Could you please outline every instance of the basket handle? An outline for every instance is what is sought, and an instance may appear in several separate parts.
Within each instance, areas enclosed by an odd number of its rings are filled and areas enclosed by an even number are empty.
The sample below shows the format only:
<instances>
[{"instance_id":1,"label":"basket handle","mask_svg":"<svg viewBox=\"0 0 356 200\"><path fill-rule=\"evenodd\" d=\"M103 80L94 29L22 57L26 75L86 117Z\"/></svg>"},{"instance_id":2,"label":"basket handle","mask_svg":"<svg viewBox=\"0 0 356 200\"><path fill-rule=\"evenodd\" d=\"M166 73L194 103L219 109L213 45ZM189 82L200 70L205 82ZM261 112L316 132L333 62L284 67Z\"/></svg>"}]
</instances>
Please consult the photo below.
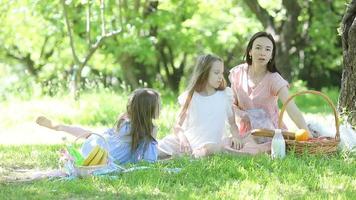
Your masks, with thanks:
<instances>
[{"instance_id":1,"label":"basket handle","mask_svg":"<svg viewBox=\"0 0 356 200\"><path fill-rule=\"evenodd\" d=\"M109 145L106 139L101 135L97 133L92 132L88 133L90 134L89 136L93 134L94 135L101 137L104 141L107 149L105 150L109 151ZM86 135L87 137L87 133L80 135L74 140L74 143L76 143L79 139L84 138L85 138Z\"/></svg>"},{"instance_id":2,"label":"basket handle","mask_svg":"<svg viewBox=\"0 0 356 200\"><path fill-rule=\"evenodd\" d=\"M340 138L339 127L339 120L336 109L330 98L324 94L318 91L311 90L308 90L304 91L298 92L288 97L288 98L284 104L283 105L280 112L278 120L278 127L280 128L282 127L282 123L283 115L286 109L287 104L295 97L304 94L313 94L318 95L322 97L327 101L328 105L332 108L335 120L335 126L336 132L335 139L339 139Z\"/></svg>"}]
</instances>

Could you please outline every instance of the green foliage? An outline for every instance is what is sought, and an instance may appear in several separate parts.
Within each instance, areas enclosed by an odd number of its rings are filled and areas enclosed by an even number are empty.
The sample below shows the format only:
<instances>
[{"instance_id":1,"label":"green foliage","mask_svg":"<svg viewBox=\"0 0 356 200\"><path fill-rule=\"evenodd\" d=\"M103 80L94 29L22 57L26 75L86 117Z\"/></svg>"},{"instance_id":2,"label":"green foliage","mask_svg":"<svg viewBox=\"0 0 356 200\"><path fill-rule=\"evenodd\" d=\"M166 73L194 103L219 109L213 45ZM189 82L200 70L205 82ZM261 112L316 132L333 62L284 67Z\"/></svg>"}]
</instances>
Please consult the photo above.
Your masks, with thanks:
<instances>
[{"instance_id":1,"label":"green foliage","mask_svg":"<svg viewBox=\"0 0 356 200\"><path fill-rule=\"evenodd\" d=\"M298 77L307 81L308 86L319 90L324 86L335 86L339 87L341 80L342 58L342 48L341 39L337 31L342 16L339 14L344 10L340 6L335 8L335 4L341 3L336 1L330 5L323 2L325 1L318 0L312 2L310 10L314 15L308 17L312 18L308 35L308 41L311 45L306 47L304 51L305 55L305 60L300 70L297 70ZM334 9L330 9L330 6L334 6Z\"/></svg>"},{"instance_id":2,"label":"green foliage","mask_svg":"<svg viewBox=\"0 0 356 200\"><path fill-rule=\"evenodd\" d=\"M122 83L137 87L132 83L140 80L149 86L181 91L185 87L197 56L204 53L212 53L224 58L226 70L242 62L246 44L252 34L263 29L260 21L246 5L244 1L238 0L234 1L222 0L215 1L195 0L175 1L177 0L158 1L156 8L154 2L140 0L138 1L127 1L121 4L117 1L105 1L104 19L107 33L113 30L122 31L117 35L104 41L81 72L82 80L80 87L84 91L98 85L106 87L120 88ZM10 92L20 96L23 90L30 94L33 86L42 88L41 94L53 95L67 93L73 73L73 59L60 0L45 3L37 0L21 0L19 1L3 1L0 7L0 24L3 28L0 34L0 40L3 45L0 49L1 67L6 66L6 72L0 71L1 92L7 93L0 98L6 99ZM339 86L341 73L342 59L341 44L337 29L344 7L344 1L316 1L299 1L302 10L298 20L304 26L298 26L296 31L304 36L303 41L291 41L296 47L307 42L306 48L299 52L291 52L290 57L293 67L294 80L303 79L309 87L318 89L331 86ZM66 1L70 24L73 29L74 45L80 61L84 58L88 50L88 34L86 28L88 1ZM93 44L101 35L100 1L91 1L90 40ZM263 8L267 9L277 25L285 19L285 11L280 0L273 1L257 1ZM178 72L182 68L184 73Z\"/></svg>"}]
</instances>

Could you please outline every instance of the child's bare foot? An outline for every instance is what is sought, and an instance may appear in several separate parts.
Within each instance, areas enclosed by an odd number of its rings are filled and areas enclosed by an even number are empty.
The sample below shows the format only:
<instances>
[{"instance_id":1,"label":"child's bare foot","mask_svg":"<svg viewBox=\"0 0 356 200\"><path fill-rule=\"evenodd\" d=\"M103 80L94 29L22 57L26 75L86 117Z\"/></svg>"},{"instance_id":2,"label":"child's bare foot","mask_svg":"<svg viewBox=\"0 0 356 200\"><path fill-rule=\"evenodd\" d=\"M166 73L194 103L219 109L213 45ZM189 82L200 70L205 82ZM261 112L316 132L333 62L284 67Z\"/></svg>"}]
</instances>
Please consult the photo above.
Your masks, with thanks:
<instances>
[{"instance_id":1,"label":"child's bare foot","mask_svg":"<svg viewBox=\"0 0 356 200\"><path fill-rule=\"evenodd\" d=\"M50 120L47 118L43 116L39 116L38 118L37 116L36 122L38 125L46 127L50 129L52 129L56 130L56 126L53 125L51 120Z\"/></svg>"}]
</instances>

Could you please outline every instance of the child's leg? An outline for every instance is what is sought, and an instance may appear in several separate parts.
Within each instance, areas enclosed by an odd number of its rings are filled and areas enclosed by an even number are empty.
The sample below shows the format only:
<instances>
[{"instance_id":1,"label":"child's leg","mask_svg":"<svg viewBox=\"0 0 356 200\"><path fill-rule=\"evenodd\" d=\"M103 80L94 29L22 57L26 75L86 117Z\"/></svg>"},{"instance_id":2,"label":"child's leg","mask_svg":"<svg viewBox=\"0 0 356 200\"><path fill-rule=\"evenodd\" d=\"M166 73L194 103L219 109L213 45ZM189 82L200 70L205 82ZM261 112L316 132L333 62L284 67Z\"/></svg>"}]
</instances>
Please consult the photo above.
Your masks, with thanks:
<instances>
[{"instance_id":1,"label":"child's leg","mask_svg":"<svg viewBox=\"0 0 356 200\"><path fill-rule=\"evenodd\" d=\"M158 159L165 159L171 156L179 155L183 154L179 151L179 140L177 136L173 134L170 134L158 141Z\"/></svg>"},{"instance_id":2,"label":"child's leg","mask_svg":"<svg viewBox=\"0 0 356 200\"><path fill-rule=\"evenodd\" d=\"M210 144L206 144L201 147L197 149L194 149L192 155L196 158L207 156L218 152L221 151L221 145L213 143L208 143Z\"/></svg>"},{"instance_id":3,"label":"child's leg","mask_svg":"<svg viewBox=\"0 0 356 200\"><path fill-rule=\"evenodd\" d=\"M40 125L41 126L43 126L53 130L66 132L74 136L78 137L80 136L86 138L90 136L92 132L93 131L86 130L82 128L74 126L65 125L59 124L53 124L51 120L45 117L41 116L36 119L36 123Z\"/></svg>"}]
</instances>

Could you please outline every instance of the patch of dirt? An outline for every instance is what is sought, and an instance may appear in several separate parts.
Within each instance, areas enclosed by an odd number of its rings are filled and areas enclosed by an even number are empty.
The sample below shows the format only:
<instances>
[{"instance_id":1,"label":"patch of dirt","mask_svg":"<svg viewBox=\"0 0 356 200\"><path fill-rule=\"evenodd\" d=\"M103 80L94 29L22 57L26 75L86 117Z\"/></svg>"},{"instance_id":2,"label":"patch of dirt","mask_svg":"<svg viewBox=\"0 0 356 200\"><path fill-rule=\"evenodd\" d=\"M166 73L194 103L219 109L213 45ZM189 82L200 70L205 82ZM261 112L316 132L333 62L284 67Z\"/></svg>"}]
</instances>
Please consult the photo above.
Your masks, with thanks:
<instances>
[{"instance_id":1,"label":"patch of dirt","mask_svg":"<svg viewBox=\"0 0 356 200\"><path fill-rule=\"evenodd\" d=\"M0 174L0 183L10 183L29 182L43 179L52 178L56 178L65 177L66 175L62 170L54 169L41 170L37 169L16 169L18 170L13 170L9 171L8 169L7 173Z\"/></svg>"}]
</instances>

